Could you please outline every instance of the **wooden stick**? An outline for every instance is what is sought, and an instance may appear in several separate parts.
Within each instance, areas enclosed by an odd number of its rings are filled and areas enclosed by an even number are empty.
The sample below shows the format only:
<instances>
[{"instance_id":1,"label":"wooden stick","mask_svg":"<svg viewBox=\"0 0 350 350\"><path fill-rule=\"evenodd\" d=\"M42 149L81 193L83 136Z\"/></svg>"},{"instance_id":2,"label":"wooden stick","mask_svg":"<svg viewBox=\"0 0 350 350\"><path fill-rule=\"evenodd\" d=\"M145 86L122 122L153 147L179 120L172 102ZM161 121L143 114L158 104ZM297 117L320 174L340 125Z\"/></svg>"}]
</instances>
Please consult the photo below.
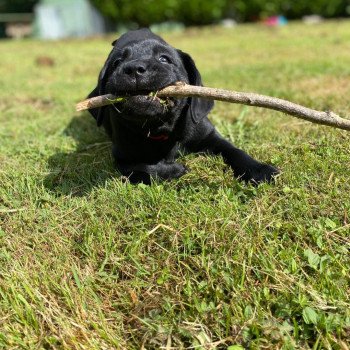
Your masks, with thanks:
<instances>
[{"instance_id":1,"label":"wooden stick","mask_svg":"<svg viewBox=\"0 0 350 350\"><path fill-rule=\"evenodd\" d=\"M179 98L192 97L196 97L246 105L271 109L279 111L308 121L341 129L350 131L350 120L342 118L333 112L329 111L318 111L281 99L253 93L246 93L213 88L189 85L181 82L158 91L157 90L156 97L174 97ZM79 111L100 107L114 103L123 101L126 97L119 97L109 94L91 98L81 102L76 105L76 110Z\"/></svg>"}]
</instances>

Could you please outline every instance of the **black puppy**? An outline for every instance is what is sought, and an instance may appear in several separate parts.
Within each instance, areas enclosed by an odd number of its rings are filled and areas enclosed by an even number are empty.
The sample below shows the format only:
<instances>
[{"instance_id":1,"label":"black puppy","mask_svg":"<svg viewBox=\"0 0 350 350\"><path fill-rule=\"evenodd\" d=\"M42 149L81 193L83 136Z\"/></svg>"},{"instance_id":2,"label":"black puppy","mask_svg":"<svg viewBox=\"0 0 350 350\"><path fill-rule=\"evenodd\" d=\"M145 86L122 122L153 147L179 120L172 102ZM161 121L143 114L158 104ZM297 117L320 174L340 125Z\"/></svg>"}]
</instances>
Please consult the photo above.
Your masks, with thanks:
<instances>
[{"instance_id":1,"label":"black puppy","mask_svg":"<svg viewBox=\"0 0 350 350\"><path fill-rule=\"evenodd\" d=\"M186 173L186 167L174 161L180 149L185 152L202 152L222 156L224 160L232 169L236 177L256 183L271 180L278 172L277 168L258 162L220 136L207 117L213 106L213 101L197 98L169 99L163 100L148 94L180 81L193 85L202 86L201 77L191 57L187 54L168 45L164 40L147 29L141 29L124 34L112 44L113 48L99 76L97 87L90 93L89 97L110 93L118 96L123 95L129 96L126 101L103 107L89 110L97 121L98 126L103 125L113 142L113 154L118 170L133 183L141 182L149 184L152 178L168 179L177 178Z\"/></svg>"}]
</instances>

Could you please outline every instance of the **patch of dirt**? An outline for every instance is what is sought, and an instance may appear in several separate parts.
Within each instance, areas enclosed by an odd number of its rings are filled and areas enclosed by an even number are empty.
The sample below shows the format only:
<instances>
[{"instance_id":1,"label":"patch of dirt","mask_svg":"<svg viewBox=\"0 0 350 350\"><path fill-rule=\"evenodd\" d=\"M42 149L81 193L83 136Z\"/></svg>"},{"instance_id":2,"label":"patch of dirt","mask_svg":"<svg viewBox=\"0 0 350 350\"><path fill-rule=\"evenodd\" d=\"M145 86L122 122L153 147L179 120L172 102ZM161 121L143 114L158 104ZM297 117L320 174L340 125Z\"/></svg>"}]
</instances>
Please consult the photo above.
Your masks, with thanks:
<instances>
[{"instance_id":1,"label":"patch of dirt","mask_svg":"<svg viewBox=\"0 0 350 350\"><path fill-rule=\"evenodd\" d=\"M16 99L12 100L10 99L1 101L0 106L0 110L1 112L6 111L13 108L14 106L23 105L30 105L39 110L46 111L54 107L54 101L50 99L46 98L26 97L17 97Z\"/></svg>"},{"instance_id":2,"label":"patch of dirt","mask_svg":"<svg viewBox=\"0 0 350 350\"><path fill-rule=\"evenodd\" d=\"M54 59L48 56L38 56L35 61L36 65L38 66L45 67L43 66L50 67L51 67L55 65L55 63Z\"/></svg>"},{"instance_id":3,"label":"patch of dirt","mask_svg":"<svg viewBox=\"0 0 350 350\"><path fill-rule=\"evenodd\" d=\"M302 91L306 94L308 94L313 97L339 96L348 96L350 92L350 76L341 77L329 76L321 76L312 78L302 79L298 81L294 81L291 85L296 90Z\"/></svg>"}]
</instances>

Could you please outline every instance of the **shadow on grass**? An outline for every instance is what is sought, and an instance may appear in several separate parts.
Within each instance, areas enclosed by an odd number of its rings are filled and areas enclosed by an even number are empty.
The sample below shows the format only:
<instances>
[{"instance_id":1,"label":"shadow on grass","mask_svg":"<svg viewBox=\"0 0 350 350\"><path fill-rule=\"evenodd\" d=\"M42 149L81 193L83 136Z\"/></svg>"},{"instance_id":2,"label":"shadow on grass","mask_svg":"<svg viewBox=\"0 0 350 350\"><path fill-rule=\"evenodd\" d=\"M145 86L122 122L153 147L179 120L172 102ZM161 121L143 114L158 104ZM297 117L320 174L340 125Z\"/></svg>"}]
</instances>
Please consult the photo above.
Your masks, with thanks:
<instances>
[{"instance_id":1,"label":"shadow on grass","mask_svg":"<svg viewBox=\"0 0 350 350\"><path fill-rule=\"evenodd\" d=\"M103 186L107 180L114 176L118 176L114 168L111 153L111 143L102 128L97 128L94 120L86 114L74 116L69 124L64 131L64 135L74 138L77 143L77 148L75 152L66 153L62 152L57 153L50 157L48 162L50 170L50 174L45 178L44 183L45 187L58 195L62 195L83 196L87 194L95 187Z\"/></svg>"},{"instance_id":2,"label":"shadow on grass","mask_svg":"<svg viewBox=\"0 0 350 350\"><path fill-rule=\"evenodd\" d=\"M80 197L86 195L94 188L104 186L107 180L121 175L115 169L111 153L111 143L103 128L97 128L95 121L87 114L74 116L63 132L65 136L73 138L77 144L76 151L68 153L59 152L50 157L48 161L50 172L44 180L44 186L56 195L68 195ZM243 202L256 195L256 189L238 181L234 180L230 170L226 168L229 173L228 177L232 178L232 183L223 185L223 174L214 176L213 180L194 177L184 181L167 181L163 184L168 188L175 188L180 192L191 187L193 191L209 191L216 194L223 187L229 187L235 196L240 195Z\"/></svg>"}]
</instances>

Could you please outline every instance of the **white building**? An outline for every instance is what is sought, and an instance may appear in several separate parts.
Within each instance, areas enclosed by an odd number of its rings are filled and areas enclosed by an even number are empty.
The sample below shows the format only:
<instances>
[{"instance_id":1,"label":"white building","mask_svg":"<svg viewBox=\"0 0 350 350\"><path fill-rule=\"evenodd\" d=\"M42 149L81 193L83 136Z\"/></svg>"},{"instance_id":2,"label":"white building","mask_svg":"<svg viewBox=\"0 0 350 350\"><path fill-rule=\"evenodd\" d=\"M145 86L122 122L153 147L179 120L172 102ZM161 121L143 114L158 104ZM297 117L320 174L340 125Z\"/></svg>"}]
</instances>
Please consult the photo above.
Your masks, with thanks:
<instances>
[{"instance_id":1,"label":"white building","mask_svg":"<svg viewBox=\"0 0 350 350\"><path fill-rule=\"evenodd\" d=\"M88 0L41 0L35 8L35 33L39 38L48 39L58 39L72 37L83 37L101 34L106 32L106 24L104 19L100 13L90 4Z\"/></svg>"}]
</instances>

